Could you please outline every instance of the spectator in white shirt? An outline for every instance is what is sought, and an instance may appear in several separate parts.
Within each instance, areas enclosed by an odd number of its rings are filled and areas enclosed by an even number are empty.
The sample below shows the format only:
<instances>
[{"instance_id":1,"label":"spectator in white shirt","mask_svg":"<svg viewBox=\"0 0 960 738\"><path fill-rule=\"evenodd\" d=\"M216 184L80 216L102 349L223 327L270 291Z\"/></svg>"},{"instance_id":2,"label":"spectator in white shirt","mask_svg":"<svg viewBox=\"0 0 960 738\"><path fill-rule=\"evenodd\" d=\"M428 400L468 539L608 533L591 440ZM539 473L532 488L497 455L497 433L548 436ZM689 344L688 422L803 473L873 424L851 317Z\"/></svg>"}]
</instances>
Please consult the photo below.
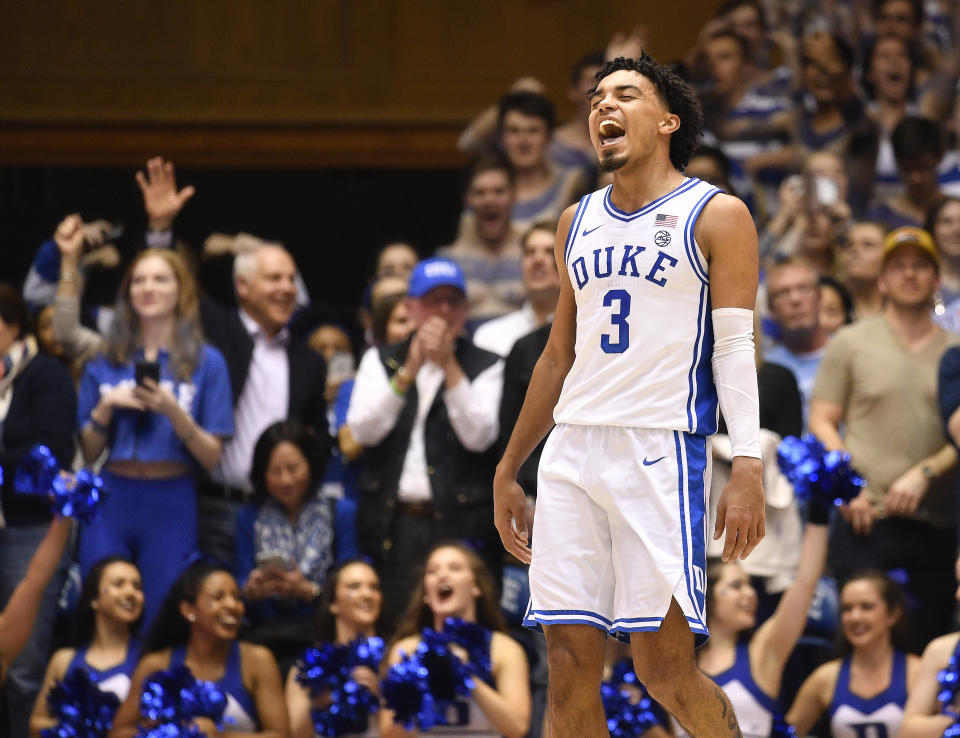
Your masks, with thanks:
<instances>
[{"instance_id":1,"label":"spectator in white shirt","mask_svg":"<svg viewBox=\"0 0 960 738\"><path fill-rule=\"evenodd\" d=\"M522 237L522 277L528 296L520 309L482 324L476 331L473 338L475 345L504 357L508 355L514 344L519 338L551 322L557 303L560 287L560 278L554 253L556 222L539 222L530 228Z\"/></svg>"}]
</instances>

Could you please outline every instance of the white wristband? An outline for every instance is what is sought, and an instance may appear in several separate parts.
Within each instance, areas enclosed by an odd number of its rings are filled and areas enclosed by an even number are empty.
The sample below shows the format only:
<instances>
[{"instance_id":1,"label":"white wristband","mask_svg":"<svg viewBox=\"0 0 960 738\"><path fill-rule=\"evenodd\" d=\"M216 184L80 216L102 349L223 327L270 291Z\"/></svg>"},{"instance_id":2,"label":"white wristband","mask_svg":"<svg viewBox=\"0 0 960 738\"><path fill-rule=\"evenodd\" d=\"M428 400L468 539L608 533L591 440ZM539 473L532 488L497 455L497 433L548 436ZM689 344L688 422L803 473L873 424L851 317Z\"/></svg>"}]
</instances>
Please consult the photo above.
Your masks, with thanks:
<instances>
[{"instance_id":1,"label":"white wristband","mask_svg":"<svg viewBox=\"0 0 960 738\"><path fill-rule=\"evenodd\" d=\"M714 332L714 347L712 357L713 374L721 410L726 423L733 457L742 456L761 458L759 434L759 403L753 329L753 311L739 308L719 308L712 311L712 320Z\"/></svg>"}]
</instances>

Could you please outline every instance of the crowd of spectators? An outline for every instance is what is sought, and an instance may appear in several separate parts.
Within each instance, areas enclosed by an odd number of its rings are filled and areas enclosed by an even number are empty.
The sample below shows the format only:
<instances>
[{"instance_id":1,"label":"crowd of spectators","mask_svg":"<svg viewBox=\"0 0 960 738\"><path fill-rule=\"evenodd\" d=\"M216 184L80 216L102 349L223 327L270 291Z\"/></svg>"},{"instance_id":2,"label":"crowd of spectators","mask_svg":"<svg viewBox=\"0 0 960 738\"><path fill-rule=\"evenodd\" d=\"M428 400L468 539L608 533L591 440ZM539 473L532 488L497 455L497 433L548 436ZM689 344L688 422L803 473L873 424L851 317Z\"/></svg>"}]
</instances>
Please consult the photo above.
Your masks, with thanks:
<instances>
[{"instance_id":1,"label":"crowd of spectators","mask_svg":"<svg viewBox=\"0 0 960 738\"><path fill-rule=\"evenodd\" d=\"M492 522L492 478L549 330L560 282L553 253L556 219L585 193L610 184L598 171L586 123L586 93L605 58L639 55L648 31L618 32L606 50L586 55L571 70L568 93L573 115L560 125L543 83L523 75L467 127L457 145L471 157L457 229L447 244L382 243L352 325L322 317L286 247L246 234L212 233L202 245L182 243L175 222L195 188L178 186L173 163L155 157L134 178L143 195L145 230L134 233L86 214L64 214L20 285L0 284L0 462L4 472L0 548L0 667L6 735L21 738L51 725L42 696L75 665L95 671L122 702L116 734L136 725L136 691L148 671L183 662L231 692L238 729L311 737L311 699L290 670L298 654L315 641L344 644L364 635L397 636L388 659L417 646L419 631L452 614L490 627L494 682L482 684L464 713L473 734L541 735L547 674L542 638L519 628L528 593L525 568L504 554ZM929 683L954 651L958 443L960 439L960 112L954 102L960 68L960 11L948 0L823 1L731 0L700 31L695 46L676 63L703 101L705 136L686 170L747 202L760 235L761 285L755 318L769 533L748 562L710 570L709 645L698 654L705 672L723 672L739 649L764 655L751 680L805 733L827 735L837 696L899 688L912 726L934 711ZM805 519L789 484L776 470L778 440L807 432L848 453L867 485L849 504ZM110 492L96 521L76 528L72 545L40 500L15 493L13 470L39 442L49 447L64 469L94 464ZM713 444L716 497L731 461L723 424ZM536 453L520 472L532 525L536 508ZM54 638L54 624L76 612L76 641ZM885 612L883 626L862 626L861 610ZM360 672L356 679L377 692L377 674ZM406 735L383 714L382 735ZM236 306L214 300L233 290ZM933 642L922 666L914 655Z\"/></svg>"}]
</instances>

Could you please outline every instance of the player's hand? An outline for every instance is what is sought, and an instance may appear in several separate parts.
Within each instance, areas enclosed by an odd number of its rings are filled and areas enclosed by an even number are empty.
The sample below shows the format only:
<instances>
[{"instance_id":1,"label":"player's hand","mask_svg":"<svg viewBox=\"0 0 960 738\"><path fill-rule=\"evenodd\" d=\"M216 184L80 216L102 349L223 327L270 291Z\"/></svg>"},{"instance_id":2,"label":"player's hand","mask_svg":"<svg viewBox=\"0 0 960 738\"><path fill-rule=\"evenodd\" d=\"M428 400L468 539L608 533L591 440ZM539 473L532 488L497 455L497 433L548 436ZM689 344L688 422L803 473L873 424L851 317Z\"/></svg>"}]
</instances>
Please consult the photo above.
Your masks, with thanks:
<instances>
[{"instance_id":1,"label":"player's hand","mask_svg":"<svg viewBox=\"0 0 960 738\"><path fill-rule=\"evenodd\" d=\"M884 513L888 516L912 517L929 486L929 481L920 468L913 467L898 478L892 483L884 497Z\"/></svg>"},{"instance_id":2,"label":"player's hand","mask_svg":"<svg viewBox=\"0 0 960 738\"><path fill-rule=\"evenodd\" d=\"M844 518L851 526L855 535L869 535L872 529L873 522L875 517L872 506L865 491L863 491L848 504L841 507L840 511Z\"/></svg>"},{"instance_id":3,"label":"player's hand","mask_svg":"<svg viewBox=\"0 0 960 738\"><path fill-rule=\"evenodd\" d=\"M529 532L527 524L527 504L526 497L515 477L497 470L494 480L494 520L504 548L523 563L529 564L532 557L529 545Z\"/></svg>"},{"instance_id":4,"label":"player's hand","mask_svg":"<svg viewBox=\"0 0 960 738\"><path fill-rule=\"evenodd\" d=\"M746 558L765 535L765 499L762 484L762 462L758 459L739 456L733 459L731 476L721 493L717 507L717 516L713 540L719 540L725 531L725 537L722 558L724 562Z\"/></svg>"}]
</instances>

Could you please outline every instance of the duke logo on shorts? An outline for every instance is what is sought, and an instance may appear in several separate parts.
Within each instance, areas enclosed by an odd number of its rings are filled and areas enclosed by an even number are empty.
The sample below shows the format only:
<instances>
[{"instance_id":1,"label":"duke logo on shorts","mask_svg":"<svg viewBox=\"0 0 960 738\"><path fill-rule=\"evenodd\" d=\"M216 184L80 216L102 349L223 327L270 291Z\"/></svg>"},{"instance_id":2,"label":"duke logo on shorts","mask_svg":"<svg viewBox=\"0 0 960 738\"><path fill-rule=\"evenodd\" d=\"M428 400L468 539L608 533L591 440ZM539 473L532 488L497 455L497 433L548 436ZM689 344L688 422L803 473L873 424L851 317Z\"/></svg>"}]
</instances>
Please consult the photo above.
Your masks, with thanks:
<instances>
[{"instance_id":1,"label":"duke logo on shorts","mask_svg":"<svg viewBox=\"0 0 960 738\"><path fill-rule=\"evenodd\" d=\"M711 367L713 344L708 268L692 233L703 206L720 190L695 178L688 178L676 189L634 213L623 212L612 205L609 187L584 196L577 208L563 253L577 304L575 356L553 415L557 425L542 454L539 471L536 533L530 570L531 602L523 624L533 628L553 624L588 624L618 635L658 629L673 599L677 600L698 640L707 636L705 605L706 497L710 479L708 435L717 431L717 397Z\"/></svg>"}]
</instances>

